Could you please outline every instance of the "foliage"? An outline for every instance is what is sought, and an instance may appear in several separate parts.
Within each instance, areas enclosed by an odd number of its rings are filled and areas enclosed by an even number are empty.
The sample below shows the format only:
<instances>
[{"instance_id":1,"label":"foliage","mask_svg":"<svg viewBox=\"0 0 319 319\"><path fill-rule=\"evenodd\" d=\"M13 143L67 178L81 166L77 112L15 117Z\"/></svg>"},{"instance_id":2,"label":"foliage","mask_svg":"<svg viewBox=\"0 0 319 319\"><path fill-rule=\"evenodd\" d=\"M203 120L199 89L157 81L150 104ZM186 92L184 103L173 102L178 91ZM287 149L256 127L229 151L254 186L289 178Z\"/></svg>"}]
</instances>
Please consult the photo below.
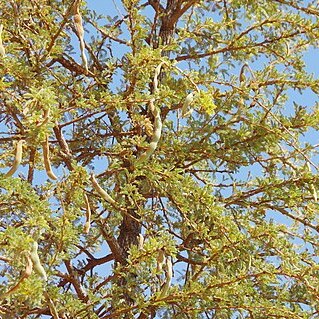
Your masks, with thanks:
<instances>
[{"instance_id":1,"label":"foliage","mask_svg":"<svg viewBox=\"0 0 319 319\"><path fill-rule=\"evenodd\" d=\"M315 0L191 0L107 1L107 9L93 11L93 1L69 0L32 0L8 1L0 0L2 32L0 40L0 217L0 316L4 318L251 318L317 318L319 309L318 248L318 147L315 139L319 126L319 110L316 102L319 82L305 64L305 54L314 54L319 38L319 5Z\"/></svg>"}]
</instances>

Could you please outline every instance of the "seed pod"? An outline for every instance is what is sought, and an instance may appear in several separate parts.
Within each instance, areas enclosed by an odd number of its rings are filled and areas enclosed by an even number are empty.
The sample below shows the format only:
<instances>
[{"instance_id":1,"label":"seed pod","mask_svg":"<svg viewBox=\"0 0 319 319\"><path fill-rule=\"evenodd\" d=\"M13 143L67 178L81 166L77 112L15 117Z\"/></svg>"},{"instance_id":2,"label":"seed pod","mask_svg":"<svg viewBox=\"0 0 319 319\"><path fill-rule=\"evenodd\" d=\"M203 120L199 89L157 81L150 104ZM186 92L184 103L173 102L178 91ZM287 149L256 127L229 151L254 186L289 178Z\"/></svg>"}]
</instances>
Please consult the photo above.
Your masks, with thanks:
<instances>
[{"instance_id":1,"label":"seed pod","mask_svg":"<svg viewBox=\"0 0 319 319\"><path fill-rule=\"evenodd\" d=\"M318 197L316 189L314 185L315 184L310 184L311 192L312 190L313 197L316 203L318 201ZM308 171L311 172L312 170L311 171L311 166L309 162L307 161L306 163Z\"/></svg>"},{"instance_id":2,"label":"seed pod","mask_svg":"<svg viewBox=\"0 0 319 319\"><path fill-rule=\"evenodd\" d=\"M111 204L115 205L114 204L116 203L114 199L100 186L95 178L94 174L92 172L91 177L91 179L93 187L102 198Z\"/></svg>"},{"instance_id":3,"label":"seed pod","mask_svg":"<svg viewBox=\"0 0 319 319\"><path fill-rule=\"evenodd\" d=\"M84 234L88 234L90 229L91 215L91 210L89 201L87 196L85 192L84 194L84 196L86 207L86 221L84 226L83 229Z\"/></svg>"},{"instance_id":4,"label":"seed pod","mask_svg":"<svg viewBox=\"0 0 319 319\"><path fill-rule=\"evenodd\" d=\"M5 49L3 45L2 38L3 25L1 23L0 25L0 56L5 57L6 53L5 54Z\"/></svg>"},{"instance_id":5,"label":"seed pod","mask_svg":"<svg viewBox=\"0 0 319 319\"><path fill-rule=\"evenodd\" d=\"M167 258L166 261L166 276L169 282L170 281L171 281L173 274L172 263L170 258Z\"/></svg>"},{"instance_id":6,"label":"seed pod","mask_svg":"<svg viewBox=\"0 0 319 319\"><path fill-rule=\"evenodd\" d=\"M247 68L247 64L245 63L241 68L239 76L239 82L241 83L245 81L246 80L245 73L245 69Z\"/></svg>"},{"instance_id":7,"label":"seed pod","mask_svg":"<svg viewBox=\"0 0 319 319\"><path fill-rule=\"evenodd\" d=\"M135 164L135 165L139 165L149 159L152 155L157 147L159 141L161 136L162 126L162 122L160 114L160 110L154 106L154 99L152 99L151 98L149 107L153 114L155 119L154 122L154 126L153 124L154 129L151 141L146 151L140 155Z\"/></svg>"},{"instance_id":8,"label":"seed pod","mask_svg":"<svg viewBox=\"0 0 319 319\"><path fill-rule=\"evenodd\" d=\"M193 109L189 109L189 108L192 103L194 99L193 91L186 96L186 97L182 107L182 112L181 116L183 117L187 117L188 116L192 113Z\"/></svg>"},{"instance_id":9,"label":"seed pod","mask_svg":"<svg viewBox=\"0 0 319 319\"><path fill-rule=\"evenodd\" d=\"M23 142L24 142L23 140L19 140L16 145L15 155L15 159L14 160L11 169L3 176L5 177L9 177L13 175L15 173L19 166L21 162L22 158Z\"/></svg>"},{"instance_id":10,"label":"seed pod","mask_svg":"<svg viewBox=\"0 0 319 319\"><path fill-rule=\"evenodd\" d=\"M141 250L143 249L144 243L144 238L142 234L139 234L138 239L138 249Z\"/></svg>"},{"instance_id":11,"label":"seed pod","mask_svg":"<svg viewBox=\"0 0 319 319\"><path fill-rule=\"evenodd\" d=\"M85 52L84 33L82 17L79 10L79 3L78 2L74 10L75 12L73 19L74 24L76 31L76 33L79 39L80 43L80 48L83 65L84 65L86 72L88 72L88 63L87 58Z\"/></svg>"},{"instance_id":12,"label":"seed pod","mask_svg":"<svg viewBox=\"0 0 319 319\"><path fill-rule=\"evenodd\" d=\"M152 98L149 102L148 106L154 117L153 133L151 141L148 147L145 152L142 153L137 160L135 164L135 165L139 165L149 159L155 151L156 149L161 136L162 126L162 122L161 118L160 109L154 106L155 98ZM154 93L157 93L158 89L158 77L161 71L161 67L166 62L161 62L156 68L154 74L153 83Z\"/></svg>"},{"instance_id":13,"label":"seed pod","mask_svg":"<svg viewBox=\"0 0 319 319\"><path fill-rule=\"evenodd\" d=\"M30 256L28 255L26 256L27 262L27 263L24 274L26 277L26 278L30 276L32 272L33 268L33 264Z\"/></svg>"},{"instance_id":14,"label":"seed pod","mask_svg":"<svg viewBox=\"0 0 319 319\"><path fill-rule=\"evenodd\" d=\"M76 13L73 18L74 23L78 37L81 39L82 39L84 35L84 31L82 23L83 23L81 14L80 13Z\"/></svg>"},{"instance_id":15,"label":"seed pod","mask_svg":"<svg viewBox=\"0 0 319 319\"><path fill-rule=\"evenodd\" d=\"M170 259L171 258L166 258L165 268L165 272L166 278L164 283L161 288L161 292L160 296L162 297L166 296L169 288L171 284L171 280L173 275L172 267L172 263Z\"/></svg>"},{"instance_id":16,"label":"seed pod","mask_svg":"<svg viewBox=\"0 0 319 319\"><path fill-rule=\"evenodd\" d=\"M43 116L43 120L39 123L35 126L40 127L46 124L49 120L50 111L51 110L47 109L45 110L44 111Z\"/></svg>"},{"instance_id":17,"label":"seed pod","mask_svg":"<svg viewBox=\"0 0 319 319\"><path fill-rule=\"evenodd\" d=\"M37 250L38 250L38 243L33 241L30 253L30 257L32 261L34 269L37 274L41 276L41 278L45 281L47 281L47 276L45 271L40 261Z\"/></svg>"},{"instance_id":18,"label":"seed pod","mask_svg":"<svg viewBox=\"0 0 319 319\"><path fill-rule=\"evenodd\" d=\"M312 184L310 185L313 195L314 201L317 202L318 201L318 197L316 189L314 185Z\"/></svg>"},{"instance_id":19,"label":"seed pod","mask_svg":"<svg viewBox=\"0 0 319 319\"><path fill-rule=\"evenodd\" d=\"M161 249L158 251L157 260L157 267L156 272L159 273L163 270L163 265L165 264L166 260L166 258L165 253L163 249Z\"/></svg>"},{"instance_id":20,"label":"seed pod","mask_svg":"<svg viewBox=\"0 0 319 319\"><path fill-rule=\"evenodd\" d=\"M239 82L241 83L245 81L246 80L245 71L245 70L249 71L249 74L250 72L252 78L255 79L255 76L253 71L247 63L244 63L242 67L241 68L239 76Z\"/></svg>"},{"instance_id":21,"label":"seed pod","mask_svg":"<svg viewBox=\"0 0 319 319\"><path fill-rule=\"evenodd\" d=\"M53 180L57 180L57 178L55 174L53 172L51 166L50 159L49 144L48 140L48 136L46 136L45 142L42 143L43 153L43 157L45 169L48 177L52 179Z\"/></svg>"},{"instance_id":22,"label":"seed pod","mask_svg":"<svg viewBox=\"0 0 319 319\"><path fill-rule=\"evenodd\" d=\"M165 62L161 62L156 68L154 73L153 84L154 92L155 94L158 90L158 77L160 74L162 66L164 63Z\"/></svg>"}]
</instances>

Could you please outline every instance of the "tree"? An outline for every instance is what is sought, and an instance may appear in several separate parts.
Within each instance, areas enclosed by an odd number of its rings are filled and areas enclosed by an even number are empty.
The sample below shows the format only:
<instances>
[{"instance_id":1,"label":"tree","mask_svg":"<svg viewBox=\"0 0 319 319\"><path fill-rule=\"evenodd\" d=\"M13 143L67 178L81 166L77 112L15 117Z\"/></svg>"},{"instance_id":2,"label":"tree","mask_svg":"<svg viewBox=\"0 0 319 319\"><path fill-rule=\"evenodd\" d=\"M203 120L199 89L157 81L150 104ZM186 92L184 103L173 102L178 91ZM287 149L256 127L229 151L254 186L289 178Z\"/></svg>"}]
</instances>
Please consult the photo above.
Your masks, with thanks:
<instances>
[{"instance_id":1,"label":"tree","mask_svg":"<svg viewBox=\"0 0 319 319\"><path fill-rule=\"evenodd\" d=\"M309 102L318 96L318 80L310 73L304 60L305 53L319 45L318 1L290 0L190 0L108 1L109 12L95 13L85 1L45 0L1 1L0 73L1 154L0 199L1 226L0 239L1 292L0 313L2 318L251 318L316 318L319 311L318 247L317 142L312 136L316 136L319 120L318 104Z\"/></svg>"}]
</instances>

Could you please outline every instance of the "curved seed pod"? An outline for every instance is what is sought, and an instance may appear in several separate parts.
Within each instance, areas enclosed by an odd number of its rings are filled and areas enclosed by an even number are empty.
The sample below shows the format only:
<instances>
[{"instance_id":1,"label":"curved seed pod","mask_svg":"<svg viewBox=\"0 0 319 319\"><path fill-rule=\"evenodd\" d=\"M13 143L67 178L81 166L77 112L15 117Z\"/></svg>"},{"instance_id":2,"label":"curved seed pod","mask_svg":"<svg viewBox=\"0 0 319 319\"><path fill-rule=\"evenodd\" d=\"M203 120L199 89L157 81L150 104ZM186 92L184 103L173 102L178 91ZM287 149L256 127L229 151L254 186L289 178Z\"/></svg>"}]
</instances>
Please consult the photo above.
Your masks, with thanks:
<instances>
[{"instance_id":1,"label":"curved seed pod","mask_svg":"<svg viewBox=\"0 0 319 319\"><path fill-rule=\"evenodd\" d=\"M85 68L86 72L88 72L88 65L87 58L85 52L84 33L82 17L79 10L79 3L78 2L75 8L75 13L73 19L74 24L76 31L76 33L78 37L80 42L80 46L82 61Z\"/></svg>"},{"instance_id":2,"label":"curved seed pod","mask_svg":"<svg viewBox=\"0 0 319 319\"><path fill-rule=\"evenodd\" d=\"M248 66L246 62L241 68L239 76L239 82L241 83L245 81L245 70Z\"/></svg>"},{"instance_id":3,"label":"curved seed pod","mask_svg":"<svg viewBox=\"0 0 319 319\"><path fill-rule=\"evenodd\" d=\"M2 38L3 25L1 23L0 25L0 56L5 57L6 53L5 54L5 49L3 45Z\"/></svg>"},{"instance_id":4,"label":"curved seed pod","mask_svg":"<svg viewBox=\"0 0 319 319\"><path fill-rule=\"evenodd\" d=\"M86 207L86 221L83 228L83 232L86 234L88 234L90 229L91 215L91 210L89 201L87 196L85 192L84 194L84 196Z\"/></svg>"},{"instance_id":5,"label":"curved seed pod","mask_svg":"<svg viewBox=\"0 0 319 319\"><path fill-rule=\"evenodd\" d=\"M182 108L182 112L181 116L184 117L185 117L189 116L192 112L193 110L189 108L192 103L194 99L194 97L193 92L192 92L188 94L185 99Z\"/></svg>"},{"instance_id":6,"label":"curved seed pod","mask_svg":"<svg viewBox=\"0 0 319 319\"><path fill-rule=\"evenodd\" d=\"M45 110L44 109L43 120L35 126L40 127L47 123L49 119L50 111L49 109Z\"/></svg>"},{"instance_id":7,"label":"curved seed pod","mask_svg":"<svg viewBox=\"0 0 319 319\"><path fill-rule=\"evenodd\" d=\"M30 276L32 272L33 268L33 264L30 256L28 255L26 255L27 262L24 274L26 277L26 278Z\"/></svg>"},{"instance_id":8,"label":"curved seed pod","mask_svg":"<svg viewBox=\"0 0 319 319\"><path fill-rule=\"evenodd\" d=\"M46 138L45 142L42 143L43 153L43 157L45 169L48 176L50 178L54 180L57 180L57 178L55 174L53 172L51 167L50 158L49 147L48 136L46 136Z\"/></svg>"},{"instance_id":9,"label":"curved seed pod","mask_svg":"<svg viewBox=\"0 0 319 319\"><path fill-rule=\"evenodd\" d=\"M290 56L290 47L288 42L286 41L285 40L286 51L286 55L287 57Z\"/></svg>"},{"instance_id":10,"label":"curved seed pod","mask_svg":"<svg viewBox=\"0 0 319 319\"><path fill-rule=\"evenodd\" d=\"M156 93L158 89L158 77L160 74L162 66L165 62L161 62L156 68L154 73L153 84L154 92Z\"/></svg>"},{"instance_id":11,"label":"curved seed pod","mask_svg":"<svg viewBox=\"0 0 319 319\"><path fill-rule=\"evenodd\" d=\"M30 253L30 257L32 261L34 269L37 274L41 276L41 278L45 281L47 281L47 276L45 271L40 261L37 250L38 250L38 243L33 241Z\"/></svg>"},{"instance_id":12,"label":"curved seed pod","mask_svg":"<svg viewBox=\"0 0 319 319\"><path fill-rule=\"evenodd\" d=\"M88 69L88 63L86 55L84 51L84 50L83 48L81 52L82 62L86 71L87 74L89 70ZM84 43L83 46L84 48Z\"/></svg>"},{"instance_id":13,"label":"curved seed pod","mask_svg":"<svg viewBox=\"0 0 319 319\"><path fill-rule=\"evenodd\" d=\"M310 185L313 195L314 201L317 202L318 201L318 197L316 189L314 185L312 184Z\"/></svg>"},{"instance_id":14,"label":"curved seed pod","mask_svg":"<svg viewBox=\"0 0 319 319\"><path fill-rule=\"evenodd\" d=\"M173 274L172 267L172 263L170 259L171 258L166 258L165 268L165 272L166 278L164 283L161 288L161 295L159 296L163 297L166 296L171 283L171 281Z\"/></svg>"},{"instance_id":15,"label":"curved seed pod","mask_svg":"<svg viewBox=\"0 0 319 319\"><path fill-rule=\"evenodd\" d=\"M144 243L144 238L142 234L139 234L138 239L138 249L141 250L143 249Z\"/></svg>"},{"instance_id":16,"label":"curved seed pod","mask_svg":"<svg viewBox=\"0 0 319 319\"><path fill-rule=\"evenodd\" d=\"M155 119L154 122L154 129L152 138L150 143L146 151L140 155L136 162L136 165L139 165L150 158L156 149L161 136L162 126L162 122L159 109L154 107L154 102L153 98L150 102L150 107L151 111L153 108L153 114Z\"/></svg>"},{"instance_id":17,"label":"curved seed pod","mask_svg":"<svg viewBox=\"0 0 319 319\"><path fill-rule=\"evenodd\" d=\"M73 18L73 19L77 34L80 39L82 39L84 35L84 33L82 17L79 11L76 12Z\"/></svg>"},{"instance_id":18,"label":"curved seed pod","mask_svg":"<svg viewBox=\"0 0 319 319\"><path fill-rule=\"evenodd\" d=\"M91 177L91 179L93 187L101 197L111 204L115 205L114 204L116 203L114 199L100 186L95 178L94 174L92 172Z\"/></svg>"},{"instance_id":19,"label":"curved seed pod","mask_svg":"<svg viewBox=\"0 0 319 319\"><path fill-rule=\"evenodd\" d=\"M31 275L33 267L33 264L31 259L29 255L26 255L27 262L26 265L25 269L21 277L15 286L10 289L10 290L5 293L1 295L0 294L0 299L4 298L8 296L18 289L21 283L27 278Z\"/></svg>"},{"instance_id":20,"label":"curved seed pod","mask_svg":"<svg viewBox=\"0 0 319 319\"><path fill-rule=\"evenodd\" d=\"M15 154L15 158L12 165L11 169L3 176L5 177L9 177L13 175L15 173L19 166L21 162L22 158L23 142L25 141L21 140L17 142L16 147Z\"/></svg>"},{"instance_id":21,"label":"curved seed pod","mask_svg":"<svg viewBox=\"0 0 319 319\"><path fill-rule=\"evenodd\" d=\"M315 202L319 201L318 200L318 197L316 189L313 183L311 183L310 186L313 196ZM311 171L311 166L309 162L307 161L306 163L308 171L311 172L312 170Z\"/></svg>"},{"instance_id":22,"label":"curved seed pod","mask_svg":"<svg viewBox=\"0 0 319 319\"><path fill-rule=\"evenodd\" d=\"M139 165L149 159L152 155L157 147L159 141L161 136L162 126L162 122L159 108L156 108L154 104L155 100L153 97L149 102L149 109L152 113L154 117L154 123L153 127L154 127L152 138L147 150L140 155L136 162L136 165ZM162 66L166 62L162 61L156 68L154 74L153 83L154 93L157 93L158 89L158 77L160 74Z\"/></svg>"},{"instance_id":23,"label":"curved seed pod","mask_svg":"<svg viewBox=\"0 0 319 319\"><path fill-rule=\"evenodd\" d=\"M165 253L163 249L161 249L158 251L157 260L157 265L156 272L159 273L163 270L163 267L166 261L166 258Z\"/></svg>"},{"instance_id":24,"label":"curved seed pod","mask_svg":"<svg viewBox=\"0 0 319 319\"><path fill-rule=\"evenodd\" d=\"M248 70L251 75L252 78L255 79L255 76L253 71L247 63L244 63L242 67L241 68L239 76L239 82L241 83L245 81L246 79L245 74L245 70Z\"/></svg>"}]
</instances>

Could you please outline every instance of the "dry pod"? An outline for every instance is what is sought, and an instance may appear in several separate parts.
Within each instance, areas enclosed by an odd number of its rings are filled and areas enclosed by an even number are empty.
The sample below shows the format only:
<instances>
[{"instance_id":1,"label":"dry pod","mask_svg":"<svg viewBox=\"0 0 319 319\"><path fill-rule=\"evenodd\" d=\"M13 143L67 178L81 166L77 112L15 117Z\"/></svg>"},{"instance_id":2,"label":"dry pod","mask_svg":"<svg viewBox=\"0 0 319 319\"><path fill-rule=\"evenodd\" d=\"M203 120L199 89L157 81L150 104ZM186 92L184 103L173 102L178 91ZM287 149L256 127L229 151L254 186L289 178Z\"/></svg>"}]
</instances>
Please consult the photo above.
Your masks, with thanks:
<instances>
[{"instance_id":1,"label":"dry pod","mask_svg":"<svg viewBox=\"0 0 319 319\"><path fill-rule=\"evenodd\" d=\"M86 213L86 221L83 228L83 232L86 234L88 234L90 229L91 217L91 210L89 201L87 196L85 192L84 194L83 196L84 196L86 207L85 205Z\"/></svg>"},{"instance_id":2,"label":"dry pod","mask_svg":"<svg viewBox=\"0 0 319 319\"><path fill-rule=\"evenodd\" d=\"M168 291L171 284L171 280L173 275L173 270L172 263L170 258L166 258L165 267L165 277L166 275L165 281L161 288L161 292L160 296L162 297L166 296Z\"/></svg>"},{"instance_id":3,"label":"dry pod","mask_svg":"<svg viewBox=\"0 0 319 319\"><path fill-rule=\"evenodd\" d=\"M318 197L316 189L314 185L312 183L310 186L311 188L314 200L316 203L318 201Z\"/></svg>"},{"instance_id":4,"label":"dry pod","mask_svg":"<svg viewBox=\"0 0 319 319\"><path fill-rule=\"evenodd\" d=\"M193 109L191 108L190 107L194 100L194 96L193 92L192 92L188 94L185 99L182 108L182 117L186 117L190 115L192 113Z\"/></svg>"},{"instance_id":5,"label":"dry pod","mask_svg":"<svg viewBox=\"0 0 319 319\"><path fill-rule=\"evenodd\" d=\"M162 122L161 118L160 109L159 108L155 106L155 98L152 98L149 102L149 109L152 113L154 117L153 132L151 141L148 147L145 152L142 153L137 160L135 164L136 165L138 165L144 162L150 158L156 149L161 136L162 128ZM161 62L156 68L154 74L153 83L154 93L158 93L158 77L160 73L162 65L165 63Z\"/></svg>"},{"instance_id":6,"label":"dry pod","mask_svg":"<svg viewBox=\"0 0 319 319\"><path fill-rule=\"evenodd\" d=\"M88 72L88 63L87 58L85 52L84 33L82 17L79 10L79 6L80 2L79 1L76 5L76 6L74 9L74 15L73 20L76 31L76 33L79 39L80 43L80 48L83 65L84 65L86 72Z\"/></svg>"},{"instance_id":7,"label":"dry pod","mask_svg":"<svg viewBox=\"0 0 319 319\"><path fill-rule=\"evenodd\" d=\"M318 198L317 191L313 183L311 183L310 186L313 196L313 197L316 203L318 200ZM310 171L311 173L311 166L309 162L306 163L309 173Z\"/></svg>"},{"instance_id":8,"label":"dry pod","mask_svg":"<svg viewBox=\"0 0 319 319\"><path fill-rule=\"evenodd\" d=\"M5 49L3 45L2 38L3 25L1 23L0 25L0 56L5 57L6 53L5 54Z\"/></svg>"},{"instance_id":9,"label":"dry pod","mask_svg":"<svg viewBox=\"0 0 319 319\"><path fill-rule=\"evenodd\" d=\"M250 73L252 78L255 79L255 76L253 71L247 63L244 63L242 67L241 68L239 76L239 82L241 83L245 81L246 80L245 73L246 69Z\"/></svg>"},{"instance_id":10,"label":"dry pod","mask_svg":"<svg viewBox=\"0 0 319 319\"><path fill-rule=\"evenodd\" d=\"M22 159L23 143L25 141L21 140L17 142L15 152L15 158L12 165L11 169L5 174L5 177L9 177L13 175L16 171L18 168L20 164Z\"/></svg>"},{"instance_id":11,"label":"dry pod","mask_svg":"<svg viewBox=\"0 0 319 319\"><path fill-rule=\"evenodd\" d=\"M161 249L158 251L157 260L157 267L156 272L159 273L163 270L163 267L166 261L166 258L165 253L163 249Z\"/></svg>"},{"instance_id":12,"label":"dry pod","mask_svg":"<svg viewBox=\"0 0 319 319\"><path fill-rule=\"evenodd\" d=\"M43 153L43 157L45 169L48 176L50 178L53 180L57 180L57 178L55 174L53 172L51 166L50 157L49 144L48 140L48 136L46 136L46 138L44 142L42 143Z\"/></svg>"},{"instance_id":13,"label":"dry pod","mask_svg":"<svg viewBox=\"0 0 319 319\"><path fill-rule=\"evenodd\" d=\"M153 114L155 119L154 122L154 126L153 124L154 129L151 141L145 152L143 152L137 160L135 165L139 165L149 159L152 155L157 147L159 141L161 136L162 126L162 122L159 109L154 107L154 101L153 98L150 102L150 107L151 111L153 108Z\"/></svg>"},{"instance_id":14,"label":"dry pod","mask_svg":"<svg viewBox=\"0 0 319 319\"><path fill-rule=\"evenodd\" d=\"M93 187L101 197L111 204L115 204L116 203L114 199L100 186L95 178L94 174L92 172L91 177L91 179Z\"/></svg>"},{"instance_id":15,"label":"dry pod","mask_svg":"<svg viewBox=\"0 0 319 319\"><path fill-rule=\"evenodd\" d=\"M35 126L40 127L48 123L50 114L50 110L49 109L45 109L47 110L44 110L43 119L43 120Z\"/></svg>"},{"instance_id":16,"label":"dry pod","mask_svg":"<svg viewBox=\"0 0 319 319\"><path fill-rule=\"evenodd\" d=\"M141 250L143 249L144 243L144 238L142 234L139 234L138 239L138 249Z\"/></svg>"},{"instance_id":17,"label":"dry pod","mask_svg":"<svg viewBox=\"0 0 319 319\"><path fill-rule=\"evenodd\" d=\"M30 256L33 264L33 267L36 273L41 276L41 278L45 281L47 281L47 276L45 271L42 265L41 264L38 253L38 244L37 242L33 242L32 245L30 252Z\"/></svg>"},{"instance_id":18,"label":"dry pod","mask_svg":"<svg viewBox=\"0 0 319 319\"><path fill-rule=\"evenodd\" d=\"M165 62L161 62L156 68L154 74L153 83L154 93L157 93L158 89L158 78L160 74L161 70L162 67Z\"/></svg>"}]
</instances>

